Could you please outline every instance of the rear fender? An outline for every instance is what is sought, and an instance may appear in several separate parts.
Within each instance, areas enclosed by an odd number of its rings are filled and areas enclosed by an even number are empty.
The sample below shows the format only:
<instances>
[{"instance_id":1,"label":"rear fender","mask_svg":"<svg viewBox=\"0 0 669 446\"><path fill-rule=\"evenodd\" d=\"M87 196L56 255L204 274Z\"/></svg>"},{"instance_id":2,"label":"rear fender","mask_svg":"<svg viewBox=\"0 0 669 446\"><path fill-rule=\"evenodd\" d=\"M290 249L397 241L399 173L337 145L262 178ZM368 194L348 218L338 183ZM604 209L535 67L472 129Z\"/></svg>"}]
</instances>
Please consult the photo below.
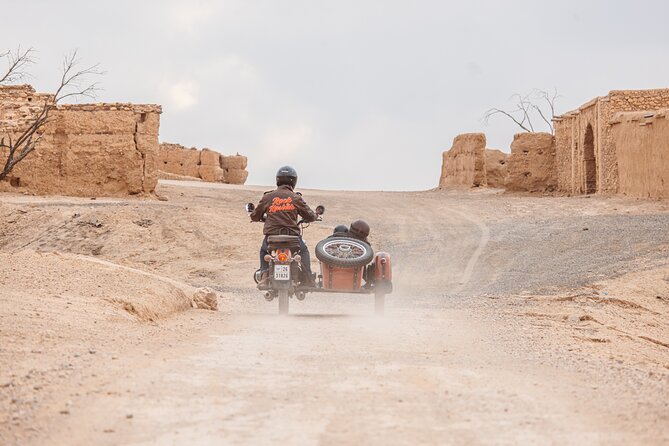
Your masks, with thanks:
<instances>
[{"instance_id":1,"label":"rear fender","mask_svg":"<svg viewBox=\"0 0 669 446\"><path fill-rule=\"evenodd\" d=\"M392 267L391 258L389 254L385 252L378 252L375 257L374 263L375 267L374 270L374 278L375 282L384 281L388 282L392 282Z\"/></svg>"}]
</instances>

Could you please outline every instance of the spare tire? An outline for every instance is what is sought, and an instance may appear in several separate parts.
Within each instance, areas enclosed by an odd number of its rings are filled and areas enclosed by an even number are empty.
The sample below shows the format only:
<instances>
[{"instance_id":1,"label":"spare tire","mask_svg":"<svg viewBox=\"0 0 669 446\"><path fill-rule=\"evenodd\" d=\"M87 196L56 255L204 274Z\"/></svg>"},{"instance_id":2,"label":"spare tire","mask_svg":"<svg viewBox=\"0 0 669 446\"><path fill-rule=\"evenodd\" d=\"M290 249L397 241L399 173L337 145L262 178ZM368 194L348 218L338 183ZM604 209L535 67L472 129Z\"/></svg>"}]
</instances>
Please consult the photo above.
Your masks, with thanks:
<instances>
[{"instance_id":1,"label":"spare tire","mask_svg":"<svg viewBox=\"0 0 669 446\"><path fill-rule=\"evenodd\" d=\"M322 262L329 265L340 267L359 267L368 264L373 258L374 254L372 248L368 243L355 239L347 237L330 237L319 242L316 247L316 256Z\"/></svg>"}]
</instances>

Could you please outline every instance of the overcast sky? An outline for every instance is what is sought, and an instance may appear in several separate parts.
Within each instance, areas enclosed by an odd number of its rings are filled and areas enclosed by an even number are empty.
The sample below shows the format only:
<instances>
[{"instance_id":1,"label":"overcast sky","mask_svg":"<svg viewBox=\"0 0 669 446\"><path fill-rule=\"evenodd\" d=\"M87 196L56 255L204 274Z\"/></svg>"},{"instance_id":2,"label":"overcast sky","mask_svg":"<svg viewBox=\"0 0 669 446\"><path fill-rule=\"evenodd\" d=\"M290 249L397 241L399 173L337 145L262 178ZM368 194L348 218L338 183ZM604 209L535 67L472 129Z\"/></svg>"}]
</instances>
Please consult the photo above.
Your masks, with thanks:
<instances>
[{"instance_id":1,"label":"overcast sky","mask_svg":"<svg viewBox=\"0 0 669 446\"><path fill-rule=\"evenodd\" d=\"M564 112L612 89L669 88L669 2L644 0L629 2L571 0L551 1L485 1L299 0L164 1L0 1L3 19L0 50L29 45L40 51L31 81L40 92L54 90L63 54L77 48L83 63L100 63L105 71L99 101L112 102L160 103L163 107L160 140L189 146L206 147L228 154L239 152L249 157L249 184L271 184L277 167L287 163L299 170L301 186L311 188L410 190L433 188L438 182L442 151L449 149L454 135L465 132L486 132L489 146L507 151L516 128L501 117L484 126L481 117L490 106L513 107L510 96L537 88L559 90L558 112Z\"/></svg>"}]
</instances>

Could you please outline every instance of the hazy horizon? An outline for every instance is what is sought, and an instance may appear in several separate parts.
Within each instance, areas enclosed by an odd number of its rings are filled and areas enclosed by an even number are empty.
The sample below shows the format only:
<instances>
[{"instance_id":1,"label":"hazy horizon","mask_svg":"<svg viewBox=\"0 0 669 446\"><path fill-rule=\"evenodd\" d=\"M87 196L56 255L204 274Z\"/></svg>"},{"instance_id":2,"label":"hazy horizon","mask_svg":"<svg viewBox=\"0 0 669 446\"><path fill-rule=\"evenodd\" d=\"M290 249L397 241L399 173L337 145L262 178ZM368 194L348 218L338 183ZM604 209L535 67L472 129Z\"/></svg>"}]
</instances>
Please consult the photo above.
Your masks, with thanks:
<instances>
[{"instance_id":1,"label":"hazy horizon","mask_svg":"<svg viewBox=\"0 0 669 446\"><path fill-rule=\"evenodd\" d=\"M96 100L103 102L157 103L162 105L160 140L249 156L249 184L271 184L277 167L292 164L300 174L300 186L307 188L350 190L423 190L438 185L442 151L449 149L457 133L485 132L489 147L506 151L518 127L502 117L493 118L486 127L481 118L489 107L512 107L511 95L538 88L560 92L556 111L561 114L613 89L667 88L669 42L664 22L669 6L666 2L646 1L614 5L607 1L544 3L520 0L503 2L477 1L453 5L435 1L401 2L397 1L329 2L285 1L199 1L133 2L122 0L111 2L58 2L36 1L25 4L1 1L6 17L30 19L5 21L1 50L35 47L39 59L28 82L44 93L56 88L62 56L77 48L83 65L99 62L106 73L100 80L104 89ZM537 130L547 129L536 121Z\"/></svg>"}]
</instances>

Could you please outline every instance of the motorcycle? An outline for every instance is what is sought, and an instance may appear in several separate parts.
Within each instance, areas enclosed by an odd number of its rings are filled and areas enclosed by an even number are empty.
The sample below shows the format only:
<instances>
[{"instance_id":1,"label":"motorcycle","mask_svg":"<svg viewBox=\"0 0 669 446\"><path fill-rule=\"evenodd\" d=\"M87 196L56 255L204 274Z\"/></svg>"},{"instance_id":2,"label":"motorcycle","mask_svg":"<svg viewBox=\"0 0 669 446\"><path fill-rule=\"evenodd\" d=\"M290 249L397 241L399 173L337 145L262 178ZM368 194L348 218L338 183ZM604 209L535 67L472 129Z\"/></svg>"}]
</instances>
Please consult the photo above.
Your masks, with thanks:
<instances>
[{"instance_id":1,"label":"motorcycle","mask_svg":"<svg viewBox=\"0 0 669 446\"><path fill-rule=\"evenodd\" d=\"M377 314L383 314L385 305L385 295L392 293L392 271L390 255L382 251L375 255L369 243L350 237L333 235L317 243L315 252L320 264L321 273L317 276L317 280L308 277L300 253L300 236L286 234L267 236L268 252L265 258L270 268L265 272L257 270L254 276L258 289L264 292L265 300L271 301L277 298L279 303L279 314L288 314L290 298L294 296L299 301L304 300L307 293L320 293L375 294L375 310ZM317 221L321 221L326 208L319 204L314 211L318 216ZM301 233L311 224L300 220L298 223ZM253 203L247 203L246 210L249 214L256 209ZM365 284L361 285L364 278Z\"/></svg>"}]
</instances>

